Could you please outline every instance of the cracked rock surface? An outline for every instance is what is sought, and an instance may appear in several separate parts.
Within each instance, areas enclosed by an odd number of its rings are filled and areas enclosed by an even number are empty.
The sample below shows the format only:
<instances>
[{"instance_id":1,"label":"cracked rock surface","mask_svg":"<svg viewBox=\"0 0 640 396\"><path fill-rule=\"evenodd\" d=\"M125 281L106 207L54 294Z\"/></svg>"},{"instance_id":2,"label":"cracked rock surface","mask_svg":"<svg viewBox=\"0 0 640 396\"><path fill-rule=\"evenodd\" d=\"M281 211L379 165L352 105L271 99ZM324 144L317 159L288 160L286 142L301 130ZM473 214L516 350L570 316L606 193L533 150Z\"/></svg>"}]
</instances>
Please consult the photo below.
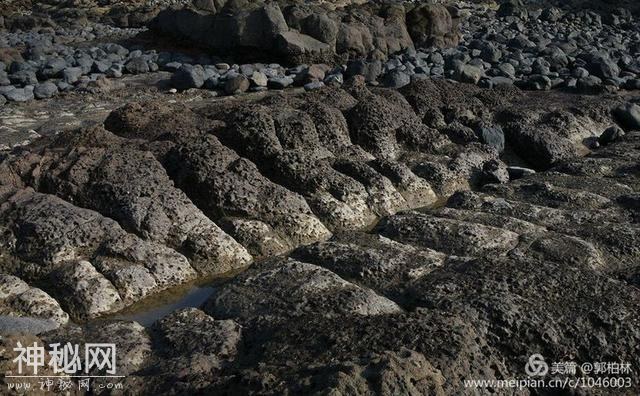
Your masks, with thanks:
<instances>
[{"instance_id":1,"label":"cracked rock surface","mask_svg":"<svg viewBox=\"0 0 640 396\"><path fill-rule=\"evenodd\" d=\"M623 361L640 368L640 245L639 210L640 132L625 124L625 132L598 147L588 144L620 121L615 112L629 101L619 96L590 97L548 92L542 105L539 93L507 88L489 90L443 80L417 80L399 90L368 87L357 77L343 86L299 94L284 93L257 98L170 105L160 101L128 104L112 112L104 123L46 138L4 154L0 163L0 312L9 322L0 322L0 331L11 325L48 342L115 342L119 347L126 390L134 394L178 393L231 394L466 394L463 379L522 378L528 357L536 350L549 361ZM157 297L165 289L236 270L201 305L175 310L146 328L133 321L114 319L110 314ZM638 376L632 376L631 391L640 390ZM1 341L11 345L14 335Z\"/></svg>"}]
</instances>

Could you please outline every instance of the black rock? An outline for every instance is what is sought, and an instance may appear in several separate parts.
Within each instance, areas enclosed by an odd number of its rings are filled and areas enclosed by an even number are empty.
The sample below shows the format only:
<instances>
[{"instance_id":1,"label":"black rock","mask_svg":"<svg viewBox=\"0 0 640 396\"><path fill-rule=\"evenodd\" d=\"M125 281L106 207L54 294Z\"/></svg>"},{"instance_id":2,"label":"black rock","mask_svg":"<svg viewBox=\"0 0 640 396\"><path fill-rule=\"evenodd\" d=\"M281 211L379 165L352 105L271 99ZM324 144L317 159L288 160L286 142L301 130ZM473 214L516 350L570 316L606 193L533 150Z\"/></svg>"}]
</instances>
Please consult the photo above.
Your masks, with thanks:
<instances>
[{"instance_id":1,"label":"black rock","mask_svg":"<svg viewBox=\"0 0 640 396\"><path fill-rule=\"evenodd\" d=\"M606 145L613 142L620 140L625 134L621 128L617 126L611 126L604 131L598 138L598 143L601 145Z\"/></svg>"},{"instance_id":2,"label":"black rock","mask_svg":"<svg viewBox=\"0 0 640 396\"><path fill-rule=\"evenodd\" d=\"M587 68L590 73L602 79L610 78L614 78L618 76L620 72L618 65L610 57L600 54L592 54L588 59Z\"/></svg>"},{"instance_id":3,"label":"black rock","mask_svg":"<svg viewBox=\"0 0 640 396\"><path fill-rule=\"evenodd\" d=\"M616 108L613 113L616 118L621 125L625 128L629 130L640 130L640 106L632 103L626 103Z\"/></svg>"},{"instance_id":4,"label":"black rock","mask_svg":"<svg viewBox=\"0 0 640 396\"><path fill-rule=\"evenodd\" d=\"M53 58L46 62L43 68L38 73L41 79L45 80L58 77L64 69L68 66L66 61L61 58Z\"/></svg>"},{"instance_id":5,"label":"black rock","mask_svg":"<svg viewBox=\"0 0 640 396\"><path fill-rule=\"evenodd\" d=\"M205 72L202 66L198 65L185 64L172 75L171 80L172 85L176 88L180 90L186 90L192 88L200 88L204 85L205 79Z\"/></svg>"},{"instance_id":6,"label":"black rock","mask_svg":"<svg viewBox=\"0 0 640 396\"><path fill-rule=\"evenodd\" d=\"M368 62L364 60L354 60L347 63L347 68L345 74L348 77L352 77L356 75L361 75L365 77L365 81L369 82L376 81L382 72L382 62L379 61L375 62Z\"/></svg>"},{"instance_id":7,"label":"black rock","mask_svg":"<svg viewBox=\"0 0 640 396\"><path fill-rule=\"evenodd\" d=\"M576 87L580 93L593 94L600 93L603 88L602 80L596 76L590 75L583 78L578 79Z\"/></svg>"},{"instance_id":8,"label":"black rock","mask_svg":"<svg viewBox=\"0 0 640 396\"><path fill-rule=\"evenodd\" d=\"M385 86L393 88L400 88L410 83L411 79L410 75L398 69L395 69L386 74L384 81Z\"/></svg>"},{"instance_id":9,"label":"black rock","mask_svg":"<svg viewBox=\"0 0 640 396\"><path fill-rule=\"evenodd\" d=\"M544 75L537 74L530 76L527 82L528 88L535 90L550 90L552 87L552 82L550 78Z\"/></svg>"},{"instance_id":10,"label":"black rock","mask_svg":"<svg viewBox=\"0 0 640 396\"><path fill-rule=\"evenodd\" d=\"M9 79L12 84L22 86L38 84L38 80L36 74L33 70L21 70L9 75Z\"/></svg>"},{"instance_id":11,"label":"black rock","mask_svg":"<svg viewBox=\"0 0 640 396\"><path fill-rule=\"evenodd\" d=\"M280 77L270 78L268 81L268 87L274 89L283 89L293 84L293 78L289 77L290 76L286 76L284 77Z\"/></svg>"}]
</instances>

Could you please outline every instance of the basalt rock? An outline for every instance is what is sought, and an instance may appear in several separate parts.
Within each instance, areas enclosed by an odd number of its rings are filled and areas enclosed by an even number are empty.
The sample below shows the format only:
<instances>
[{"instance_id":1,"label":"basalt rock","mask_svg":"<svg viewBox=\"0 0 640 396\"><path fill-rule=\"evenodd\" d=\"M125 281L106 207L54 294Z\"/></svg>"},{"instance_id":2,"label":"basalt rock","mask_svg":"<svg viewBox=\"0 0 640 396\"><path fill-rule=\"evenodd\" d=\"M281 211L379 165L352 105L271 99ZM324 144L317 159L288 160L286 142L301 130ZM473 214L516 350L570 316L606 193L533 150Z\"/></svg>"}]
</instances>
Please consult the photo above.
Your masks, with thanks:
<instances>
[{"instance_id":1,"label":"basalt rock","mask_svg":"<svg viewBox=\"0 0 640 396\"><path fill-rule=\"evenodd\" d=\"M377 53L388 55L418 45L432 44L442 46L456 45L459 39L457 25L446 8L440 5L410 6L368 3L363 5L347 5L336 8L327 4L317 5L288 4L284 2L265 3L261 1L253 3L229 2L225 6L211 5L163 11L148 25L157 33L188 40L195 45L223 53L233 51L235 56L257 57L261 55L272 55L294 64L320 62L333 63L351 58L364 57Z\"/></svg>"}]
</instances>

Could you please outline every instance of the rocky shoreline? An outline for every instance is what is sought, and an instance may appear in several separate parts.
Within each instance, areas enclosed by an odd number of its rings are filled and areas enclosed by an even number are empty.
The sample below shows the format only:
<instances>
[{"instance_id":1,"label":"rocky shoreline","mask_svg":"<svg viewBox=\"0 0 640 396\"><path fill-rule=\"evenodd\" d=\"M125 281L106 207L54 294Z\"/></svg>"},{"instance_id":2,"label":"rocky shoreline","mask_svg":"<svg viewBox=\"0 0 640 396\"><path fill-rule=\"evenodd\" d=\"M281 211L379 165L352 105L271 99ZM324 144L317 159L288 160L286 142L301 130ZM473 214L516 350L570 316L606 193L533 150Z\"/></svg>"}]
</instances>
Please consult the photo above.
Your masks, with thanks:
<instances>
[{"instance_id":1,"label":"rocky shoreline","mask_svg":"<svg viewBox=\"0 0 640 396\"><path fill-rule=\"evenodd\" d=\"M485 90L465 84L453 90L449 81L418 80L399 91L367 87L362 77L349 82L347 90L326 88L313 93L268 97L248 106L241 101L189 109L156 103L129 104L113 112L101 126L59 135L4 156L2 217L6 298L2 299L7 315L40 318L29 326L47 340L103 339L114 334L134 363L125 371L127 388L136 393L198 391L207 392L324 392L356 388L363 392L389 389L389 393L459 392L462 378L480 374L498 378L518 373L524 356L497 334L521 333L520 348L539 342L549 359L584 350L637 363L638 328L637 203L637 107L614 96L607 101L580 96L581 111L560 100L552 117L518 89ZM114 321L108 325L72 324L113 312L164 289L203 276L245 267L251 258L270 257L223 284L202 308L177 311L146 329L132 322ZM569 323L583 323L583 331L595 330L583 321L595 314L623 338L599 344L561 331ZM436 334L459 334L455 354L441 350ZM498 156L502 150L520 158L543 172L505 164ZM593 139L603 145L581 159L579 147ZM412 341L384 332L389 326L413 333ZM557 302L570 290L581 310ZM541 307L524 301L544 301L545 317L526 313ZM321 346L325 357L342 361L338 367L311 352ZM463 368L449 356L473 360L474 365ZM447 205L417 212L410 209L432 206L444 198ZM365 381L370 374L384 382L376 384ZM507 324L496 319L519 314ZM579 352L575 358L586 359L592 352ZM491 362L501 362L497 369L486 371ZM610 125L618 134L601 134ZM565 137L556 133L560 121ZM285 363L296 355L296 365Z\"/></svg>"},{"instance_id":2,"label":"rocky shoreline","mask_svg":"<svg viewBox=\"0 0 640 396\"><path fill-rule=\"evenodd\" d=\"M45 99L70 90L102 89L106 79L119 79L125 74L144 74L162 70L174 73L170 83L178 90L202 88L228 95L271 89L282 89L295 85L311 90L327 85L341 85L348 78L362 74L370 84L400 88L414 79L446 78L490 88L507 85L533 90L565 89L587 94L640 89L639 30L636 16L622 8L604 18L595 12L564 10L552 7L531 11L516 2L507 2L495 10L483 5L470 4L447 8L441 5L385 5L370 9L355 5L337 14L335 8L302 6L254 5L245 9L231 2L219 11L196 7L164 10L148 22L152 32L182 40L189 45L209 49L222 56L232 48L235 58L283 60L279 63L229 63L201 54L196 57L183 53L124 47L108 40L116 36L130 39L143 31L133 28L122 29L99 25L82 28L58 28L54 31L12 33L4 40L6 48L0 52L0 102ZM98 46L78 47L74 42L90 41L103 41ZM354 17L370 24L340 22ZM226 29L235 32L229 38L221 32ZM218 43L208 37L220 37ZM24 48L21 54L13 48Z\"/></svg>"},{"instance_id":3,"label":"rocky shoreline","mask_svg":"<svg viewBox=\"0 0 640 396\"><path fill-rule=\"evenodd\" d=\"M521 379L533 353L550 362L625 362L632 370L620 394L640 392L640 123L638 14L630 8L605 15L598 8L570 9L551 1L538 8L512 0L501 4L420 2L256 2L222 1L81 2L16 2L2 14L5 31L0 39L0 112L0 132L32 133L26 141L15 144L3 135L0 162L0 360L3 392L13 379L16 345L116 343L121 389L107 389L108 378L95 379L94 394L204 394L425 395L504 393L502 388L469 388L464 381ZM129 315L132 309L194 285L211 288L183 308L163 311L143 326ZM512 394L553 394L558 389L527 386ZM196 48L222 25L228 34L206 42L211 54ZM259 47L264 61L241 62L246 50ZM180 42L149 36L152 31L174 36L180 30ZM242 48L230 55L221 50L230 43ZM565 376L574 379L590 375L581 369ZM553 372L547 379L566 377Z\"/></svg>"}]
</instances>

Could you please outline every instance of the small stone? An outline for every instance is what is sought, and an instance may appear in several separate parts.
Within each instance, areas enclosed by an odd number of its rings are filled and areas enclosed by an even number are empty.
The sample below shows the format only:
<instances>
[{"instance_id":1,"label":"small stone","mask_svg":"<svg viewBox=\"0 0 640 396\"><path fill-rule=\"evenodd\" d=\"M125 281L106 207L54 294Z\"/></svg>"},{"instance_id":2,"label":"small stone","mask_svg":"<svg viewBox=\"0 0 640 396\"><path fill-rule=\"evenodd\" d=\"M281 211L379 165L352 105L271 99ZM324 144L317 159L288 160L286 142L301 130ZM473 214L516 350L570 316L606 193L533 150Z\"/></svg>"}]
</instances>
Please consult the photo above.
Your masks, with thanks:
<instances>
[{"instance_id":1,"label":"small stone","mask_svg":"<svg viewBox=\"0 0 640 396\"><path fill-rule=\"evenodd\" d=\"M331 74L326 77L325 77L324 81L325 85L332 86L339 86L343 84L344 82L344 77L342 73L338 73L334 74Z\"/></svg>"},{"instance_id":2,"label":"small stone","mask_svg":"<svg viewBox=\"0 0 640 396\"><path fill-rule=\"evenodd\" d=\"M306 76L305 74L306 81L310 82L315 81L320 81L324 80L325 76L325 72L330 68L325 65L314 64L309 67L306 71Z\"/></svg>"},{"instance_id":3,"label":"small stone","mask_svg":"<svg viewBox=\"0 0 640 396\"><path fill-rule=\"evenodd\" d=\"M134 74L141 74L150 72L149 66L147 62L144 58L140 57L133 58L125 64L125 68L129 73Z\"/></svg>"},{"instance_id":4,"label":"small stone","mask_svg":"<svg viewBox=\"0 0 640 396\"><path fill-rule=\"evenodd\" d=\"M307 91L316 90L321 88L325 86L323 82L321 81L314 81L304 85L304 89Z\"/></svg>"},{"instance_id":5,"label":"small stone","mask_svg":"<svg viewBox=\"0 0 640 396\"><path fill-rule=\"evenodd\" d=\"M34 87L30 85L23 88L16 88L5 93L4 94L6 98L10 101L15 102L26 102L34 99Z\"/></svg>"},{"instance_id":6,"label":"small stone","mask_svg":"<svg viewBox=\"0 0 640 396\"><path fill-rule=\"evenodd\" d=\"M214 90L219 88L220 86L220 79L217 77L211 77L204 81L205 82L203 87L208 90Z\"/></svg>"},{"instance_id":7,"label":"small stone","mask_svg":"<svg viewBox=\"0 0 640 396\"><path fill-rule=\"evenodd\" d=\"M105 44L104 51L110 54L116 54L122 57L124 57L128 55L129 54L129 50L122 46L118 44L112 43L110 43L106 45Z\"/></svg>"},{"instance_id":8,"label":"small stone","mask_svg":"<svg viewBox=\"0 0 640 396\"><path fill-rule=\"evenodd\" d=\"M171 80L172 85L176 88L180 90L186 90L192 88L200 88L204 85L205 79L205 73L203 68L199 65L195 65L185 64L177 71L172 75Z\"/></svg>"},{"instance_id":9,"label":"small stone","mask_svg":"<svg viewBox=\"0 0 640 396\"><path fill-rule=\"evenodd\" d=\"M48 60L43 67L39 72L40 77L45 80L48 79L58 77L60 73L63 69L67 67L67 63L64 59L60 58L54 58Z\"/></svg>"},{"instance_id":10,"label":"small stone","mask_svg":"<svg viewBox=\"0 0 640 396\"><path fill-rule=\"evenodd\" d=\"M256 71L251 74L250 81L252 86L262 87L266 87L268 83L268 79L266 75L264 73L257 71Z\"/></svg>"},{"instance_id":11,"label":"small stone","mask_svg":"<svg viewBox=\"0 0 640 396\"><path fill-rule=\"evenodd\" d=\"M506 87L511 86L514 84L514 80L511 80L513 79L506 77L499 76L495 77L492 77L490 80L493 88L502 87Z\"/></svg>"},{"instance_id":12,"label":"small stone","mask_svg":"<svg viewBox=\"0 0 640 396\"><path fill-rule=\"evenodd\" d=\"M247 91L250 86L250 82L248 78L243 74L239 74L234 77L227 80L224 87L225 94L231 95L243 93Z\"/></svg>"},{"instance_id":13,"label":"small stone","mask_svg":"<svg viewBox=\"0 0 640 396\"><path fill-rule=\"evenodd\" d=\"M272 78L268 80L268 87L274 89L283 89L293 84L294 80L290 76L287 76L283 77L278 77Z\"/></svg>"},{"instance_id":14,"label":"small stone","mask_svg":"<svg viewBox=\"0 0 640 396\"><path fill-rule=\"evenodd\" d=\"M550 90L552 87L552 82L550 78L544 75L536 74L529 77L527 84L529 88L534 90L543 91Z\"/></svg>"},{"instance_id":15,"label":"small stone","mask_svg":"<svg viewBox=\"0 0 640 396\"><path fill-rule=\"evenodd\" d=\"M617 77L620 72L620 70L616 63L609 56L598 54L593 54L588 61L587 68L590 73L602 79L611 78Z\"/></svg>"},{"instance_id":16,"label":"small stone","mask_svg":"<svg viewBox=\"0 0 640 396\"><path fill-rule=\"evenodd\" d=\"M471 65L462 65L457 74L457 79L462 82L466 83L477 84L480 80L484 74L483 70L479 67Z\"/></svg>"},{"instance_id":17,"label":"small stone","mask_svg":"<svg viewBox=\"0 0 640 396\"><path fill-rule=\"evenodd\" d=\"M106 71L105 75L111 78L119 78L123 76L123 68L124 68L122 64L114 64Z\"/></svg>"},{"instance_id":18,"label":"small stone","mask_svg":"<svg viewBox=\"0 0 640 396\"><path fill-rule=\"evenodd\" d=\"M519 179L528 176L535 174L537 172L534 170L529 168L514 166L508 166L507 169L510 179L513 180Z\"/></svg>"},{"instance_id":19,"label":"small stone","mask_svg":"<svg viewBox=\"0 0 640 396\"><path fill-rule=\"evenodd\" d=\"M477 134L481 141L490 146L493 147L500 153L504 151L505 145L505 138L503 130L500 126L487 126L481 125L476 131Z\"/></svg>"},{"instance_id":20,"label":"small stone","mask_svg":"<svg viewBox=\"0 0 640 396\"><path fill-rule=\"evenodd\" d=\"M43 83L36 86L33 92L36 99L45 99L50 98L54 96L58 93L58 87L53 83L48 81Z\"/></svg>"},{"instance_id":21,"label":"small stone","mask_svg":"<svg viewBox=\"0 0 640 396\"><path fill-rule=\"evenodd\" d=\"M392 88L400 88L407 85L411 82L411 78L409 74L397 69L395 69L386 74L384 81L385 86Z\"/></svg>"},{"instance_id":22,"label":"small stone","mask_svg":"<svg viewBox=\"0 0 640 396\"><path fill-rule=\"evenodd\" d=\"M578 79L576 86L579 92L584 93L599 93L602 89L602 80L594 75L590 75L583 78Z\"/></svg>"},{"instance_id":23,"label":"small stone","mask_svg":"<svg viewBox=\"0 0 640 396\"><path fill-rule=\"evenodd\" d=\"M74 67L70 68L66 68L63 72L63 81L69 84L73 84L77 82L83 74L83 71L81 67Z\"/></svg>"},{"instance_id":24,"label":"small stone","mask_svg":"<svg viewBox=\"0 0 640 396\"><path fill-rule=\"evenodd\" d=\"M494 45L490 44L485 46L482 50L480 54L480 57L485 61L491 63L495 63L499 61L502 57L502 51L497 48Z\"/></svg>"},{"instance_id":25,"label":"small stone","mask_svg":"<svg viewBox=\"0 0 640 396\"><path fill-rule=\"evenodd\" d=\"M239 68L240 73L247 77L249 77L254 73L255 69L254 65L250 64L242 64L244 65L240 65L240 70Z\"/></svg>"},{"instance_id":26,"label":"small stone","mask_svg":"<svg viewBox=\"0 0 640 396\"><path fill-rule=\"evenodd\" d=\"M34 85L38 83L38 80L35 72L31 70L21 70L9 75L9 79L12 84L22 86L30 85Z\"/></svg>"},{"instance_id":27,"label":"small stone","mask_svg":"<svg viewBox=\"0 0 640 396\"><path fill-rule=\"evenodd\" d=\"M2 70L0 70L0 86L6 86L11 84L11 82L6 72Z\"/></svg>"},{"instance_id":28,"label":"small stone","mask_svg":"<svg viewBox=\"0 0 640 396\"><path fill-rule=\"evenodd\" d=\"M598 138L598 143L601 145L606 145L617 141L621 139L625 134L623 130L618 126L614 125L606 129Z\"/></svg>"},{"instance_id":29,"label":"small stone","mask_svg":"<svg viewBox=\"0 0 640 396\"><path fill-rule=\"evenodd\" d=\"M170 72L174 72L178 70L183 65L179 62L170 62L165 64L163 69Z\"/></svg>"},{"instance_id":30,"label":"small stone","mask_svg":"<svg viewBox=\"0 0 640 396\"><path fill-rule=\"evenodd\" d=\"M102 61L94 61L92 66L91 71L95 73L104 73L111 67L111 63L110 62Z\"/></svg>"},{"instance_id":31,"label":"small stone","mask_svg":"<svg viewBox=\"0 0 640 396\"><path fill-rule=\"evenodd\" d=\"M498 69L501 75L505 77L513 78L515 76L516 72L515 68L512 64L508 63L503 63L498 66Z\"/></svg>"},{"instance_id":32,"label":"small stone","mask_svg":"<svg viewBox=\"0 0 640 396\"><path fill-rule=\"evenodd\" d=\"M507 168L504 163L498 160L493 159L483 164L483 179L485 183L507 183L510 179L509 173Z\"/></svg>"},{"instance_id":33,"label":"small stone","mask_svg":"<svg viewBox=\"0 0 640 396\"><path fill-rule=\"evenodd\" d=\"M586 78L588 75L589 77L589 72L584 68L580 67L576 67L572 72L572 76L579 79L580 78Z\"/></svg>"}]
</instances>

